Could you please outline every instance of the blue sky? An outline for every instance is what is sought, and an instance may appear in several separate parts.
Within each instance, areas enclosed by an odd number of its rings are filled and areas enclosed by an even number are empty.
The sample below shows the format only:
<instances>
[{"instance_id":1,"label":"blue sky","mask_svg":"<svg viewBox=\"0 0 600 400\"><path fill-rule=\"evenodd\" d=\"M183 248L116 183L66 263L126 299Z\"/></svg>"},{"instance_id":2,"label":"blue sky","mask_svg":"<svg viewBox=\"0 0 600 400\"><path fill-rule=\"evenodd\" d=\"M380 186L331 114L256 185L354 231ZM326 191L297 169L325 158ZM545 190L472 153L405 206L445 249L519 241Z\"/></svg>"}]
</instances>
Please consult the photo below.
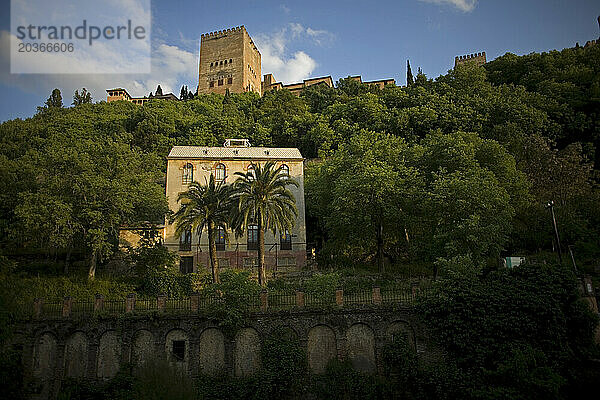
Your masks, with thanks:
<instances>
[{"instance_id":1,"label":"blue sky","mask_svg":"<svg viewBox=\"0 0 600 400\"><path fill-rule=\"evenodd\" d=\"M362 1L210 1L152 0L152 72L148 74L11 75L9 59L10 1L0 0L0 89L4 95L0 97L0 121L31 116L55 86L62 90L64 103L69 105L74 89L84 87L90 89L95 101L105 99L105 88L123 86L133 95L145 95L160 82L164 90L173 90L178 96L182 83L194 88L197 84L198 41L200 34L230 27L244 25L259 47L263 58L262 73L273 73L278 80L290 82L309 77L331 75L334 80L350 75L362 75L364 80L392 78L399 84L405 84L406 60L410 60L414 72L420 66L428 77L434 78L452 68L455 55L486 51L489 60L508 52L523 54L566 48L600 36L597 18L600 13L600 2L589 0L560 1L556 0L444 0Z\"/></svg>"}]
</instances>

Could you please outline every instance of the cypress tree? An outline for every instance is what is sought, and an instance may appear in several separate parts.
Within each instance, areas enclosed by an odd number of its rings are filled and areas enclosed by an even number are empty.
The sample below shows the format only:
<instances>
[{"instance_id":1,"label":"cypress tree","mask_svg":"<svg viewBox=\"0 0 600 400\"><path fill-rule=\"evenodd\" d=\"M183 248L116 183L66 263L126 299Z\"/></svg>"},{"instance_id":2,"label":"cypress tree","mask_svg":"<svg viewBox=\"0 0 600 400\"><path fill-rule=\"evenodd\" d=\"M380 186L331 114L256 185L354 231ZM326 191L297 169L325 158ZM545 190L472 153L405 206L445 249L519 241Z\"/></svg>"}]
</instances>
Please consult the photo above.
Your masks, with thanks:
<instances>
[{"instance_id":1,"label":"cypress tree","mask_svg":"<svg viewBox=\"0 0 600 400\"><path fill-rule=\"evenodd\" d=\"M414 78L412 73L410 63L408 59L407 62L407 86L409 86L413 84L414 82Z\"/></svg>"}]
</instances>

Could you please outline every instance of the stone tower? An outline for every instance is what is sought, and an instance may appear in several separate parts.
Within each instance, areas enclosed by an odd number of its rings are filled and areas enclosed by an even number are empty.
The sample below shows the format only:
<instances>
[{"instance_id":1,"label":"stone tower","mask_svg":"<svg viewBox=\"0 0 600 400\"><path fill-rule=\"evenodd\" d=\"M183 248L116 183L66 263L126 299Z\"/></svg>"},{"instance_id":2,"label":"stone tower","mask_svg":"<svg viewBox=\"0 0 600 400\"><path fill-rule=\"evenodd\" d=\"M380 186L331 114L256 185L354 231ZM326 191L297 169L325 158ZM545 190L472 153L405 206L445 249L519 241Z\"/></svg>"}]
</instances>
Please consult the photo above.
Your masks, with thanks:
<instances>
[{"instance_id":1,"label":"stone tower","mask_svg":"<svg viewBox=\"0 0 600 400\"><path fill-rule=\"evenodd\" d=\"M479 53L469 54L461 56L456 56L455 59L455 67L459 64L470 63L474 63L479 66L486 64L486 54L485 52L481 52Z\"/></svg>"},{"instance_id":2,"label":"stone tower","mask_svg":"<svg viewBox=\"0 0 600 400\"><path fill-rule=\"evenodd\" d=\"M261 55L244 26L233 28L201 35L199 66L198 94L213 93L225 94L228 88L233 93L252 91L261 94Z\"/></svg>"}]
</instances>

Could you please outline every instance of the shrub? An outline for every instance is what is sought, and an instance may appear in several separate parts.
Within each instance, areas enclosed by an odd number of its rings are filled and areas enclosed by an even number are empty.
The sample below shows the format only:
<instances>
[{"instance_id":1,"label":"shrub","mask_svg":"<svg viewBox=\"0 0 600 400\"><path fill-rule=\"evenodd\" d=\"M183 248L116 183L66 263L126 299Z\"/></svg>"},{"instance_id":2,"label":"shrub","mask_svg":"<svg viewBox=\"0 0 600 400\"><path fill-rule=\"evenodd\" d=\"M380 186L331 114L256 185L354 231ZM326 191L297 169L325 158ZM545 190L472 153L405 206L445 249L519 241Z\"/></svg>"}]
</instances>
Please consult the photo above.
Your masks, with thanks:
<instances>
[{"instance_id":1,"label":"shrub","mask_svg":"<svg viewBox=\"0 0 600 400\"><path fill-rule=\"evenodd\" d=\"M366 375L355 371L349 361L341 361L334 359L327 364L325 375L314 375L311 377L310 388L311 393L318 399L329 399L333 400L338 399L342 400L347 399L376 399L397 398L391 387L387 384L383 378L376 375Z\"/></svg>"},{"instance_id":2,"label":"shrub","mask_svg":"<svg viewBox=\"0 0 600 400\"><path fill-rule=\"evenodd\" d=\"M561 266L523 264L516 268L490 273L484 278L466 274L451 276L437 283L434 295L422 298L419 308L440 343L466 374L470 393L477 398L559 398L566 387L573 386L568 380L575 370L579 370L583 360L597 356L598 348L594 346L592 339L598 318L580 301L577 290L577 281L571 270ZM596 368L596 377L600 377Z\"/></svg>"},{"instance_id":3,"label":"shrub","mask_svg":"<svg viewBox=\"0 0 600 400\"><path fill-rule=\"evenodd\" d=\"M177 297L188 296L195 292L196 287L196 283L200 283L203 279L203 275L198 273L182 274L171 268L161 270L149 271L141 278L140 292L145 295L152 296L165 295L169 297Z\"/></svg>"},{"instance_id":4,"label":"shrub","mask_svg":"<svg viewBox=\"0 0 600 400\"><path fill-rule=\"evenodd\" d=\"M232 334L243 325L250 313L252 304L257 304L259 300L260 286L256 281L250 279L250 273L247 271L223 271L220 275L220 283L209 285L204 288L201 293L205 295L214 297L219 299L219 301L211 304L208 311L211 316L221 321L221 325L228 333Z\"/></svg>"},{"instance_id":5,"label":"shrub","mask_svg":"<svg viewBox=\"0 0 600 400\"><path fill-rule=\"evenodd\" d=\"M0 273L0 301L6 309L14 312L31 311L33 303L35 298L43 298L45 302L61 302L67 296L71 296L76 301L92 301L96 293L102 294L107 299L124 299L128 294L136 291L136 280L128 279L115 280L101 279L89 280L82 277L22 277L14 275Z\"/></svg>"},{"instance_id":6,"label":"shrub","mask_svg":"<svg viewBox=\"0 0 600 400\"><path fill-rule=\"evenodd\" d=\"M335 295L335 290L340 287L341 275L337 272L330 272L332 273L318 274L313 275L310 279L305 282L305 289L307 294L309 294L322 301L328 301L333 299Z\"/></svg>"},{"instance_id":7,"label":"shrub","mask_svg":"<svg viewBox=\"0 0 600 400\"><path fill-rule=\"evenodd\" d=\"M135 248L129 249L131 255L130 256L134 269L138 276L144 276L148 273L160 271L167 269L175 269L178 258L180 257L176 253L169 250L163 245L156 243L149 243Z\"/></svg>"},{"instance_id":8,"label":"shrub","mask_svg":"<svg viewBox=\"0 0 600 400\"><path fill-rule=\"evenodd\" d=\"M165 399L174 400L181 400L196 399L196 393L192 381L182 369L173 366L164 360L149 360L139 371L136 375L136 379L133 386L134 396L130 397L139 400L161 400Z\"/></svg>"}]
</instances>

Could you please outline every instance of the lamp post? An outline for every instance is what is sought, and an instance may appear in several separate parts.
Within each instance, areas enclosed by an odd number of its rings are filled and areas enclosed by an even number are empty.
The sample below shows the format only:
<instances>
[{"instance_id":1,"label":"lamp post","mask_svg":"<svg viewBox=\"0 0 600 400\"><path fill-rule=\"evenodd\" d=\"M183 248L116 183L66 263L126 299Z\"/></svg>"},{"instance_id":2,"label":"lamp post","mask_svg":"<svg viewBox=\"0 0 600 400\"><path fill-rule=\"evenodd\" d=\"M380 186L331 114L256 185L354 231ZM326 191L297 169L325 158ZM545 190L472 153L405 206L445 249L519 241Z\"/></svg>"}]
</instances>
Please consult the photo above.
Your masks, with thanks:
<instances>
[{"instance_id":1,"label":"lamp post","mask_svg":"<svg viewBox=\"0 0 600 400\"><path fill-rule=\"evenodd\" d=\"M552 220L557 247L558 251L559 261L562 265L562 255L560 241L554 210L553 211L554 201L550 201L546 204L546 208L549 208L551 212Z\"/></svg>"}]
</instances>

